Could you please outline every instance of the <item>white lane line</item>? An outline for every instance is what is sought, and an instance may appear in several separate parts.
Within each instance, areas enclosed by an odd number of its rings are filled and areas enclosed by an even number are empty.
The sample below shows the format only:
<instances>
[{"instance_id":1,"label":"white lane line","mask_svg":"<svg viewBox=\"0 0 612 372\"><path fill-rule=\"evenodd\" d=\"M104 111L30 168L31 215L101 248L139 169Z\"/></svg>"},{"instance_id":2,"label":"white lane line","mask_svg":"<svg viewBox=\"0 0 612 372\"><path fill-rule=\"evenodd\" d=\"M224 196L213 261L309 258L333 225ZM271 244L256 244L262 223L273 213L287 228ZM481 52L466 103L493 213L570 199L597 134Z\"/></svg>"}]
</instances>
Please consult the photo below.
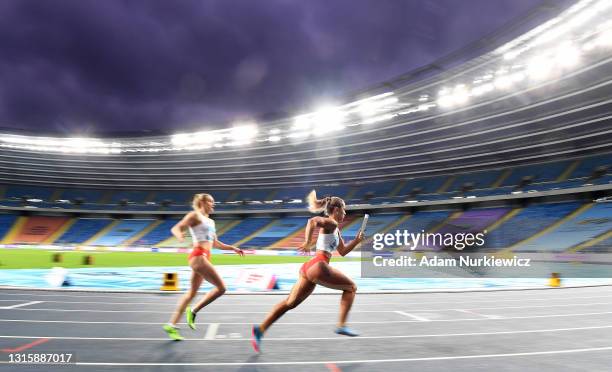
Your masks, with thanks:
<instances>
[{"instance_id":1,"label":"white lane line","mask_svg":"<svg viewBox=\"0 0 612 372\"><path fill-rule=\"evenodd\" d=\"M267 365L307 365L330 364L377 363L409 362L426 361L452 360L490 358L518 357L544 355L549 355L570 353L593 352L612 350L612 346L607 347L558 350L516 353L494 354L483 354L435 357L408 358L398 359L376 359L354 360L316 361L260 362L237 362L215 363L211 362L207 363L116 363L94 362L77 362L76 365L116 366L234 366ZM0 363L7 364L11 362L5 361L0 362Z\"/></svg>"},{"instance_id":2,"label":"white lane line","mask_svg":"<svg viewBox=\"0 0 612 372\"><path fill-rule=\"evenodd\" d=\"M19 304L18 304L10 306L0 307L0 310L8 310L12 309L19 308L26 306L32 305L44 302L45 301L33 301L25 303Z\"/></svg>"},{"instance_id":3,"label":"white lane line","mask_svg":"<svg viewBox=\"0 0 612 372\"><path fill-rule=\"evenodd\" d=\"M420 298L425 296L438 295L445 295L455 297L478 296L490 296L492 301L500 300L517 301L521 301L528 299L538 300L547 295L558 294L560 290L569 294L578 292L587 293L595 292L599 294L612 292L612 284L605 285L590 286L563 288L544 288L532 290L511 289L499 291L475 291L453 292L432 292L380 293L361 293L361 296L410 296L410 298ZM173 294L169 293L140 293L136 292L132 294L123 292L68 292L71 293L82 293L81 295L59 294L17 293L11 293L0 289L0 295L12 296L47 297L92 298L113 298L132 299L135 297L142 297L149 298L155 296L163 296L172 297L178 300L183 293L181 292ZM223 298L226 300L235 300L244 303L244 297L257 302L261 299L264 300L277 301L269 299L281 296L287 296L287 293L259 294L238 293L236 294L228 294ZM333 296L335 293L315 293L313 298ZM517 294L510 297L499 297L510 293ZM94 295L91 293L106 293L106 295ZM21 291L31 291L25 288ZM199 294L204 294L207 292L199 292ZM431 302L432 305L439 302Z\"/></svg>"},{"instance_id":4,"label":"white lane line","mask_svg":"<svg viewBox=\"0 0 612 372\"><path fill-rule=\"evenodd\" d=\"M511 331L483 332L459 333L435 334L405 335L392 335L348 337L337 336L331 337L266 337L266 342L271 341L294 341L347 340L382 339L428 338L445 337L484 336L536 333L546 333L563 332L612 328L612 325L598 326L566 328L542 329ZM101 340L124 341L167 341L168 337L158 338L126 338L104 337L40 336L6 336L2 335L0 338L16 338L20 339L43 338L65 340ZM241 339L222 337L216 338L215 335L219 324L215 322L214 332L209 339L209 334L203 339L198 338L196 339L186 338L185 341L245 341Z\"/></svg>"},{"instance_id":5,"label":"white lane line","mask_svg":"<svg viewBox=\"0 0 612 372\"><path fill-rule=\"evenodd\" d=\"M494 315L481 314L479 313L464 309L454 309L455 311L469 314L474 315L481 316L485 318L494 319L499 319L503 318L502 316Z\"/></svg>"},{"instance_id":6,"label":"white lane line","mask_svg":"<svg viewBox=\"0 0 612 372\"><path fill-rule=\"evenodd\" d=\"M66 312L77 312L100 313L135 313L158 314L167 314L172 311L158 311L136 310L107 310L85 309L70 309L48 308L38 308L36 309L23 309L21 310L34 311ZM219 314L223 315L240 314L242 315L247 314L268 314L270 311L206 311L206 314ZM287 314L296 314L300 315L315 314L337 314L338 311L309 311L288 311ZM394 313L394 310L356 310L351 312L351 314L358 313ZM1 311L5 308L0 308Z\"/></svg>"},{"instance_id":7,"label":"white lane line","mask_svg":"<svg viewBox=\"0 0 612 372\"><path fill-rule=\"evenodd\" d=\"M485 300L463 301L440 301L424 302L418 301L419 305L428 305L451 304L455 305L509 302L558 301L564 301L580 299L607 299L612 298L612 296L577 296L573 297L552 298L508 299L495 299ZM71 301L45 300L44 302L52 303L91 304L103 305L107 304L112 305L136 305L140 306L145 305L159 305L176 306L177 299L170 302L120 302L98 301ZM358 307L374 306L379 307L382 305L401 306L405 306L407 302L389 302L361 303L358 299L353 305L353 307L360 306ZM257 303L240 302L240 306L257 306L268 307L272 306L276 303L272 301L268 303L263 302ZM235 307L237 303L215 303L210 306L219 307ZM0 299L0 302L14 302L19 300L4 299ZM313 302L300 307L306 307L310 306L314 307L319 306ZM85 296L76 296L80 298ZM226 301L227 297L222 300Z\"/></svg>"},{"instance_id":8,"label":"white lane line","mask_svg":"<svg viewBox=\"0 0 612 372\"><path fill-rule=\"evenodd\" d=\"M534 351L522 353L488 354L460 355L433 357L390 359L365 359L343 360L309 361L267 362L226 362L216 363L212 362L206 363L123 363L101 362L76 362L75 365L88 366L132 366L137 367L176 366L250 366L273 365L307 365L328 364L381 363L414 362L423 362L445 360L479 359L492 358L506 358L545 355L580 353L585 353L612 350L612 346L606 346L604 347L595 347L580 349L550 350L542 351ZM0 361L0 364L8 364L13 362L7 361Z\"/></svg>"},{"instance_id":9,"label":"white lane line","mask_svg":"<svg viewBox=\"0 0 612 372\"><path fill-rule=\"evenodd\" d=\"M217 333L219 327L219 323L211 323L208 327L204 339L207 340L214 340Z\"/></svg>"},{"instance_id":10,"label":"white lane line","mask_svg":"<svg viewBox=\"0 0 612 372\"><path fill-rule=\"evenodd\" d=\"M518 306L484 307L471 308L475 310L493 310L516 309L548 308L561 307L591 306L598 305L612 305L612 302L597 302L593 303L552 304L540 305ZM169 311L126 310L108 310L86 309L74 309L46 308L42 309L39 308L35 309L21 309L29 311L45 311L68 312L84 312L107 313L132 313L165 314ZM270 311L207 311L208 314L268 314ZM293 311L287 312L293 314L336 314L338 311L316 311L306 310L302 311L300 307L300 311ZM350 313L393 313L398 311L392 310L355 310ZM441 308L430 309L411 309L417 312L429 312L452 311L456 310L456 308L445 309ZM463 310L471 310L469 307ZM41 303L46 301L37 301ZM2 310L7 308L0 308Z\"/></svg>"},{"instance_id":11,"label":"white lane line","mask_svg":"<svg viewBox=\"0 0 612 372\"><path fill-rule=\"evenodd\" d=\"M550 318L579 316L606 315L612 314L612 310L608 312L574 313L566 314L552 314L528 316L509 316L497 319L493 318L483 318L445 319L437 319L429 320L429 322L455 322L476 321L499 320L528 319ZM157 322L101 321L78 321L56 320L35 320L13 319L0 319L0 322L53 323L84 324L121 324L164 325L163 321ZM403 323L409 323L422 322L415 320L387 320L383 321L351 321L350 324L380 324ZM337 324L337 322L282 322L275 323L275 327L286 325L330 325ZM223 324L234 325L252 325L254 322L228 322L224 321ZM213 324L211 323L197 323L200 324Z\"/></svg>"},{"instance_id":12,"label":"white lane line","mask_svg":"<svg viewBox=\"0 0 612 372\"><path fill-rule=\"evenodd\" d=\"M427 318L409 313L408 313L401 311L395 311L395 313L411 318L418 321L430 321Z\"/></svg>"}]
</instances>

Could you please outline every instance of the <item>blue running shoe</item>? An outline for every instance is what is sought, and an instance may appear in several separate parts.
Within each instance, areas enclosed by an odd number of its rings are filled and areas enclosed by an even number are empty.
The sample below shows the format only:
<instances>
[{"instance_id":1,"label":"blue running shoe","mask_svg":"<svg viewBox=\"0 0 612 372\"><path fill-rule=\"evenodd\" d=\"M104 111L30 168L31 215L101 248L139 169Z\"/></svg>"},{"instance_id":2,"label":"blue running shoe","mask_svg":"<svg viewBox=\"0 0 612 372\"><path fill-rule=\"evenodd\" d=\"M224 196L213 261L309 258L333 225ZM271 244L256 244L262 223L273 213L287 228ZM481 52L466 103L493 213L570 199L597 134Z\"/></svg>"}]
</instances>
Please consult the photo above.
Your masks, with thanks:
<instances>
[{"instance_id":1,"label":"blue running shoe","mask_svg":"<svg viewBox=\"0 0 612 372\"><path fill-rule=\"evenodd\" d=\"M259 353L261 351L260 347L261 343L261 340L263 336L263 332L261 330L259 326L253 326L252 329L252 336L251 343L255 352Z\"/></svg>"},{"instance_id":2,"label":"blue running shoe","mask_svg":"<svg viewBox=\"0 0 612 372\"><path fill-rule=\"evenodd\" d=\"M357 333L349 328L345 326L340 327L336 328L335 333L346 336L353 337L359 336L359 333Z\"/></svg>"}]
</instances>

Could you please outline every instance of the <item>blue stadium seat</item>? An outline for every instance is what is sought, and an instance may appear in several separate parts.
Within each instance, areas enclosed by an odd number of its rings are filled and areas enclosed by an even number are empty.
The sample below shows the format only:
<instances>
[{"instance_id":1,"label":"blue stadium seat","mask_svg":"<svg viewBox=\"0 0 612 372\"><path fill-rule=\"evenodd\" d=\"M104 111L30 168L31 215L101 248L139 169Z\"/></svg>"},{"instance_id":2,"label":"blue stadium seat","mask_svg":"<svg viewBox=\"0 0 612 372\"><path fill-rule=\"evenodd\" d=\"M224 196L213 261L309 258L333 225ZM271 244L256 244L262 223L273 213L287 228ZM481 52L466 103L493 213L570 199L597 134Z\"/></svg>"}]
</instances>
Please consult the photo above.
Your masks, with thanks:
<instances>
[{"instance_id":1,"label":"blue stadium seat","mask_svg":"<svg viewBox=\"0 0 612 372\"><path fill-rule=\"evenodd\" d=\"M55 244L79 244L85 242L110 224L112 220L108 218L79 218L74 224L55 241Z\"/></svg>"},{"instance_id":2,"label":"blue stadium seat","mask_svg":"<svg viewBox=\"0 0 612 372\"><path fill-rule=\"evenodd\" d=\"M14 214L0 214L0 239L1 241L4 237L10 230L16 220L18 216Z\"/></svg>"},{"instance_id":3,"label":"blue stadium seat","mask_svg":"<svg viewBox=\"0 0 612 372\"><path fill-rule=\"evenodd\" d=\"M239 241L267 225L274 220L270 218L249 217L244 219L238 224L221 235L218 238L227 244L233 244Z\"/></svg>"}]
</instances>

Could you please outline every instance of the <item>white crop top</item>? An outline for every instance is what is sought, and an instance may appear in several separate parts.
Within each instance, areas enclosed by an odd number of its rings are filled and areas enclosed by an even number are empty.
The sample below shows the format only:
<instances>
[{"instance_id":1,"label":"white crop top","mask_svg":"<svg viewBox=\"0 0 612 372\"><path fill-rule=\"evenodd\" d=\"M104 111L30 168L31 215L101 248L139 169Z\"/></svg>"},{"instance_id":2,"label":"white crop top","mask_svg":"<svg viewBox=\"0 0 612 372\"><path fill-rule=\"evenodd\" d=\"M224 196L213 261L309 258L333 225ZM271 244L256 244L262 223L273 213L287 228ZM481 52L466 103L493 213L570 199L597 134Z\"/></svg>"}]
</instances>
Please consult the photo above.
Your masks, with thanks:
<instances>
[{"instance_id":1,"label":"white crop top","mask_svg":"<svg viewBox=\"0 0 612 372\"><path fill-rule=\"evenodd\" d=\"M316 249L318 250L325 251L331 253L339 246L340 240L340 234L338 228L336 228L333 233L327 234L323 234L319 233L316 244Z\"/></svg>"},{"instance_id":2,"label":"white crop top","mask_svg":"<svg viewBox=\"0 0 612 372\"><path fill-rule=\"evenodd\" d=\"M214 241L216 234L215 222L211 219L206 217L199 213L198 212L198 216L201 222L200 224L194 226L190 226L189 229L191 235L194 243L197 242L207 241L211 242Z\"/></svg>"}]
</instances>

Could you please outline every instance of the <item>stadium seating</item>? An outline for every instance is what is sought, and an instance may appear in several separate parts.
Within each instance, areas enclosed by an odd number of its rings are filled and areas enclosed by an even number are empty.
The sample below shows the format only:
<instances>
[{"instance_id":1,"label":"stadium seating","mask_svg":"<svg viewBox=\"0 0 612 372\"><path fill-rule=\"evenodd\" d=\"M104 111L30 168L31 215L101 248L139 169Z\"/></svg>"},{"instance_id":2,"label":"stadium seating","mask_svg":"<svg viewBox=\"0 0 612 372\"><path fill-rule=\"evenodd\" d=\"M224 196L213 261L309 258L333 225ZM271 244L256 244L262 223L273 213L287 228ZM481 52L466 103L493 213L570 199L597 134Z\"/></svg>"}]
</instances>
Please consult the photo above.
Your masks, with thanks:
<instances>
[{"instance_id":1,"label":"stadium seating","mask_svg":"<svg viewBox=\"0 0 612 372\"><path fill-rule=\"evenodd\" d=\"M242 244L243 247L247 247L262 248L271 246L274 243L290 235L299 229L304 227L309 217L287 217L285 218L275 220L273 224L269 226L247 241Z\"/></svg>"},{"instance_id":2,"label":"stadium seating","mask_svg":"<svg viewBox=\"0 0 612 372\"><path fill-rule=\"evenodd\" d=\"M39 187L20 185L13 185L8 187L5 193L5 199L18 199L27 197L28 198L46 200L50 200L54 190L53 188L43 187Z\"/></svg>"},{"instance_id":3,"label":"stadium seating","mask_svg":"<svg viewBox=\"0 0 612 372\"><path fill-rule=\"evenodd\" d=\"M612 173L612 160L610 157L602 156L600 157L592 157L583 159L578 166L571 175L571 178L577 178L590 177L596 169L600 167L605 170L606 173Z\"/></svg>"},{"instance_id":4,"label":"stadium seating","mask_svg":"<svg viewBox=\"0 0 612 372\"><path fill-rule=\"evenodd\" d=\"M169 238L170 236L170 229L180 220L176 219L171 219L162 221L150 231L140 238L133 243L134 245L145 246L153 246Z\"/></svg>"},{"instance_id":5,"label":"stadium seating","mask_svg":"<svg viewBox=\"0 0 612 372\"><path fill-rule=\"evenodd\" d=\"M511 173L502 184L504 186L520 186L521 182L528 176L532 183L551 181L555 181L569 165L571 162L564 161L562 162L555 162L544 165L534 165L514 168Z\"/></svg>"},{"instance_id":6,"label":"stadium seating","mask_svg":"<svg viewBox=\"0 0 612 372\"><path fill-rule=\"evenodd\" d=\"M7 243L21 243L34 244L49 243L49 241L56 232L61 229L63 225L69 221L69 217L30 216L16 233L16 235Z\"/></svg>"},{"instance_id":7,"label":"stadium seating","mask_svg":"<svg viewBox=\"0 0 612 372\"><path fill-rule=\"evenodd\" d=\"M362 200L367 198L369 200L373 198L380 197L385 197L389 195L398 184L398 181L386 181L384 182L368 183L357 187L356 190L351 197L351 200Z\"/></svg>"},{"instance_id":8,"label":"stadium seating","mask_svg":"<svg viewBox=\"0 0 612 372\"><path fill-rule=\"evenodd\" d=\"M597 203L584 205L573 213L560 220L560 224L541 235L534 235L533 238L514 247L514 250L518 252L535 252L544 251L559 252L567 250L581 243L595 238L600 235L612 230L612 203Z\"/></svg>"},{"instance_id":9,"label":"stadium seating","mask_svg":"<svg viewBox=\"0 0 612 372\"><path fill-rule=\"evenodd\" d=\"M414 200L429 201L449 199L460 196L482 196L507 195L513 192L546 191L582 187L586 185L608 185L612 180L612 154L579 159L536 164L511 168L440 176L355 184L274 188L256 188L232 190L205 190L214 196L219 210L236 210L301 208L304 204L280 203L271 203L272 199L286 202L295 199L303 200L309 191L315 188L320 197L328 195L344 197L350 204L381 204ZM92 189L77 189L73 188L57 189L46 187L7 185L1 205L12 207L28 206L34 208L137 211L176 211L185 212L189 210L192 197L197 191L119 191ZM32 197L43 201L22 201L23 196ZM61 203L51 199L69 200L74 203ZM80 200L80 204L74 204L75 200ZM163 201L170 201L169 205Z\"/></svg>"},{"instance_id":10,"label":"stadium seating","mask_svg":"<svg viewBox=\"0 0 612 372\"><path fill-rule=\"evenodd\" d=\"M126 220L121 220L115 225L110 227L109 231L102 230L103 235L97 237L92 241L87 243L91 245L97 245L110 246L119 245L140 232L154 221L150 219L128 219Z\"/></svg>"},{"instance_id":11,"label":"stadium seating","mask_svg":"<svg viewBox=\"0 0 612 372\"><path fill-rule=\"evenodd\" d=\"M10 230L17 218L17 215L13 214L0 214L0 242Z\"/></svg>"},{"instance_id":12,"label":"stadium seating","mask_svg":"<svg viewBox=\"0 0 612 372\"><path fill-rule=\"evenodd\" d=\"M274 220L272 218L258 217L249 217L241 221L241 222L219 236L222 241L227 244L234 244L246 238L264 227L272 222Z\"/></svg>"},{"instance_id":13,"label":"stadium seating","mask_svg":"<svg viewBox=\"0 0 612 372\"><path fill-rule=\"evenodd\" d=\"M69 229L54 242L56 244L81 244L88 240L111 223L113 221L108 218L79 218Z\"/></svg>"},{"instance_id":14,"label":"stadium seating","mask_svg":"<svg viewBox=\"0 0 612 372\"><path fill-rule=\"evenodd\" d=\"M503 248L507 248L532 236L558 221L577 209L581 204L577 202L571 202L569 203L560 203L550 204L532 205L522 209L518 213L495 229L487 234L485 240L485 247L492 250Z\"/></svg>"},{"instance_id":15,"label":"stadium seating","mask_svg":"<svg viewBox=\"0 0 612 372\"><path fill-rule=\"evenodd\" d=\"M59 199L74 201L74 200L81 199L85 203L99 203L106 191L101 190L89 189L77 189L71 188L69 189L64 189L60 195Z\"/></svg>"}]
</instances>

